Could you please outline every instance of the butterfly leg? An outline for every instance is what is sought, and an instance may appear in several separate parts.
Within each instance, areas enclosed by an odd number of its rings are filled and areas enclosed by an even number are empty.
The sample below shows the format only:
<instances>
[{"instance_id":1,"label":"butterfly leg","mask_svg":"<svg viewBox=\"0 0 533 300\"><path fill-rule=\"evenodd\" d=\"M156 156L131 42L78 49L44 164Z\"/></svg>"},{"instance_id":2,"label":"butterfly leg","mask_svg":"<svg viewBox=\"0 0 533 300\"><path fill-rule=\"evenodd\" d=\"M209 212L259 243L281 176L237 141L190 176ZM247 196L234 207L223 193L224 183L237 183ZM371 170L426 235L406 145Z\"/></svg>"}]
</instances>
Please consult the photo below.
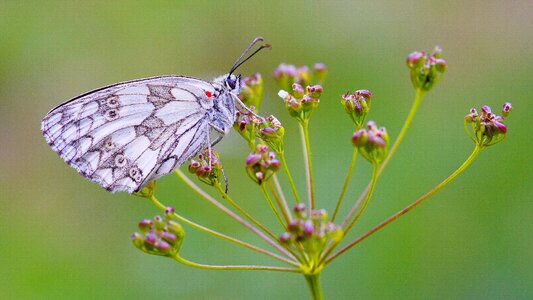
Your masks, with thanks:
<instances>
[{"instance_id":1,"label":"butterfly leg","mask_svg":"<svg viewBox=\"0 0 533 300\"><path fill-rule=\"evenodd\" d=\"M245 111L251 114L264 122L264 118L258 115L248 108L237 96L232 93L230 93L231 96L234 100L237 105ZM243 111L241 110L239 109L239 111Z\"/></svg>"},{"instance_id":2,"label":"butterfly leg","mask_svg":"<svg viewBox=\"0 0 533 300\"><path fill-rule=\"evenodd\" d=\"M225 135L225 133L222 129L212 125L210 125L213 130L217 135L217 136L214 141L211 142L210 136L208 136L208 152L210 156L209 157L209 166L211 169L211 148L215 146ZM228 186L229 186L227 177L226 176L223 167L221 170L225 184L225 191L226 195L228 191Z\"/></svg>"}]
</instances>

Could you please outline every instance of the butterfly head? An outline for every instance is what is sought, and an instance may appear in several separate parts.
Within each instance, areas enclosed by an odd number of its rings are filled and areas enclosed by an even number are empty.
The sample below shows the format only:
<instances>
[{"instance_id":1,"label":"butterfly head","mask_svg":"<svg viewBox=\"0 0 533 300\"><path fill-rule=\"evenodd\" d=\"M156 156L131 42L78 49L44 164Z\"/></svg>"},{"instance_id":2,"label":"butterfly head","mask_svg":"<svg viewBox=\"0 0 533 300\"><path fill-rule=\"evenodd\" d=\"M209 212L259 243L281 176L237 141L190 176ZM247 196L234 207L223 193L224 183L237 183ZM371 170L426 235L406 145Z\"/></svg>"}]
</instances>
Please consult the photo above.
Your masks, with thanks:
<instances>
[{"instance_id":1,"label":"butterfly head","mask_svg":"<svg viewBox=\"0 0 533 300\"><path fill-rule=\"evenodd\" d=\"M233 94L237 95L240 93L241 85L241 76L240 74L236 75L232 74L225 74L221 76L214 79L213 84L221 90L221 91L233 93Z\"/></svg>"}]
</instances>

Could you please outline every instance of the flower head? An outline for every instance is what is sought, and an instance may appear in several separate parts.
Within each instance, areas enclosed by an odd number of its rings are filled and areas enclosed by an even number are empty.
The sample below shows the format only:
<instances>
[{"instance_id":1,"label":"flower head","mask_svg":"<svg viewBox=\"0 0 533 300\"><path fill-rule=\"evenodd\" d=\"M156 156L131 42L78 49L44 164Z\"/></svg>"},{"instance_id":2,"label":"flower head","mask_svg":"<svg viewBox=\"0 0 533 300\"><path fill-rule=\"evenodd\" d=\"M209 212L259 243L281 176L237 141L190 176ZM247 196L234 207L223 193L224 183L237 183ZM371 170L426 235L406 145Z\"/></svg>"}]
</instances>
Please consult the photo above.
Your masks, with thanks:
<instances>
[{"instance_id":1,"label":"flower head","mask_svg":"<svg viewBox=\"0 0 533 300\"><path fill-rule=\"evenodd\" d=\"M409 54L406 60L407 66L410 70L410 75L412 83L415 89L420 89L426 92L430 90L435 84L439 82L447 67L446 61L441 58L442 49L437 45L431 55L425 52L416 51Z\"/></svg>"},{"instance_id":2,"label":"flower head","mask_svg":"<svg viewBox=\"0 0 533 300\"><path fill-rule=\"evenodd\" d=\"M358 90L353 93L347 93L341 96L341 103L344 107L346 111L356 126L358 128L362 127L364 121L370 109L372 93L367 90Z\"/></svg>"},{"instance_id":3,"label":"flower head","mask_svg":"<svg viewBox=\"0 0 533 300\"><path fill-rule=\"evenodd\" d=\"M281 63L273 72L273 76L276 81L280 87L284 90L290 90L295 82L301 86L307 86L313 83L318 84L323 84L327 76L328 71L326 66L322 63L318 63L314 64L312 68L312 72L310 72L310 68L306 66L298 66L287 64Z\"/></svg>"},{"instance_id":4,"label":"flower head","mask_svg":"<svg viewBox=\"0 0 533 300\"><path fill-rule=\"evenodd\" d=\"M194 159L191 160L188 169L190 173L196 174L199 179L203 182L209 185L214 185L219 182L222 177L222 165L220 162L218 154L216 151L207 149L204 153L198 155L196 160Z\"/></svg>"},{"instance_id":5,"label":"flower head","mask_svg":"<svg viewBox=\"0 0 533 300\"><path fill-rule=\"evenodd\" d=\"M240 92L239 97L246 105L255 109L255 112L257 112L261 103L263 91L263 81L262 76L258 73L253 74L253 75L243 78L242 83L242 87Z\"/></svg>"},{"instance_id":6,"label":"flower head","mask_svg":"<svg viewBox=\"0 0 533 300\"><path fill-rule=\"evenodd\" d=\"M247 112L243 112L237 111L235 120L234 124L234 128L246 141L253 149L255 146L255 138L257 134L256 129L257 125L262 123L262 120L258 118L254 114ZM249 108L253 110L253 106Z\"/></svg>"},{"instance_id":7,"label":"flower head","mask_svg":"<svg viewBox=\"0 0 533 300\"><path fill-rule=\"evenodd\" d=\"M179 251L185 235L183 228L177 223L166 217L156 216L153 220L147 219L141 220L138 225L140 232L133 233L131 237L134 245L136 247L144 252L155 255L166 256L170 257L176 255Z\"/></svg>"},{"instance_id":8,"label":"flower head","mask_svg":"<svg viewBox=\"0 0 533 300\"><path fill-rule=\"evenodd\" d=\"M475 108L470 109L472 110L464 117L465 129L467 133L476 144L483 147L493 145L501 141L505 138L507 131L507 127L504 123L504 117L508 116L512 108L512 104L508 102L503 104L502 111L502 116L499 116L493 113L490 107L486 105L482 106L480 114ZM467 124L471 124L471 131L468 130Z\"/></svg>"},{"instance_id":9,"label":"flower head","mask_svg":"<svg viewBox=\"0 0 533 300\"><path fill-rule=\"evenodd\" d=\"M317 108L320 101L319 98L323 92L322 86L318 85L308 86L304 89L299 83L293 83L290 93L284 90L280 90L278 94L285 102L285 106L291 116L295 118L300 122L304 122L308 121L311 116L311 113Z\"/></svg>"},{"instance_id":10,"label":"flower head","mask_svg":"<svg viewBox=\"0 0 533 300\"><path fill-rule=\"evenodd\" d=\"M249 155L246 160L246 167L247 173L251 179L260 185L267 181L276 171L278 171L281 165L280 161L276 159L276 156L274 152L269 152L267 146L259 144L257 146L257 150Z\"/></svg>"},{"instance_id":11,"label":"flower head","mask_svg":"<svg viewBox=\"0 0 533 300\"><path fill-rule=\"evenodd\" d=\"M283 244L297 248L303 246L307 254L308 253L319 253L326 245L329 241L338 242L342 238L343 234L342 228L326 220L328 217L325 210L311 210L309 216L305 213L306 209L304 204L300 203L294 207L294 220L289 223L287 227L288 231L280 235L279 239Z\"/></svg>"},{"instance_id":12,"label":"flower head","mask_svg":"<svg viewBox=\"0 0 533 300\"><path fill-rule=\"evenodd\" d=\"M367 127L356 131L352 137L352 142L355 147L357 147L362 156L366 159L373 164L377 163L377 164L381 163L388 153L389 137L384 127L378 127L375 122L369 121L366 126Z\"/></svg>"},{"instance_id":13,"label":"flower head","mask_svg":"<svg viewBox=\"0 0 533 300\"><path fill-rule=\"evenodd\" d=\"M283 141L285 129L280 122L275 116L271 115L262 122L257 124L257 136L267 144L270 148L272 150L278 154L282 153L284 149Z\"/></svg>"}]
</instances>

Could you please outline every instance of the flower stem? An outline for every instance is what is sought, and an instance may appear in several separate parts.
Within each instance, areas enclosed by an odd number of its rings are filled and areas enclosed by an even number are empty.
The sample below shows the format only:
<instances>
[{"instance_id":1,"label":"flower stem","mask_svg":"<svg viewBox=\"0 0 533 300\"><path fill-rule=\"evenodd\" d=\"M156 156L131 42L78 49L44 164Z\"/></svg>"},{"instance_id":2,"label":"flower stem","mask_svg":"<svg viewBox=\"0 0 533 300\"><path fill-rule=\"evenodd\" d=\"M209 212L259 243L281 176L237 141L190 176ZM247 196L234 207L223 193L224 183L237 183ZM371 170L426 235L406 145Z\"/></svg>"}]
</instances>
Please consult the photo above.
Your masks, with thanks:
<instances>
[{"instance_id":1,"label":"flower stem","mask_svg":"<svg viewBox=\"0 0 533 300\"><path fill-rule=\"evenodd\" d=\"M276 174L275 173L272 177L272 178L276 187L276 189L274 189L274 187L270 181L268 181L269 188L277 203L281 210L287 224L291 222L292 218L284 195L278 180L276 176Z\"/></svg>"},{"instance_id":2,"label":"flower stem","mask_svg":"<svg viewBox=\"0 0 533 300\"><path fill-rule=\"evenodd\" d=\"M264 254L271 257L283 262L295 266L299 265L293 261L264 249L232 237L211 229L194 222L186 218L181 216L174 212L171 216L175 219L194 228L216 237L220 238L224 240L244 247L254 251L258 253ZM153 195L148 198L155 206L163 211L166 209L166 206L162 203Z\"/></svg>"},{"instance_id":3,"label":"flower stem","mask_svg":"<svg viewBox=\"0 0 533 300\"><path fill-rule=\"evenodd\" d=\"M319 275L321 274L304 274L305 278L308 284L309 289L313 300L321 300L323 299L322 292L320 284Z\"/></svg>"},{"instance_id":4,"label":"flower stem","mask_svg":"<svg viewBox=\"0 0 533 300\"><path fill-rule=\"evenodd\" d=\"M266 189L264 184L261 184L260 187L262 191L264 196L268 203L272 211L275 215L283 229L286 230L287 230L286 224L284 223L273 202ZM279 203L278 201L278 205L279 207ZM280 209L282 209L281 206Z\"/></svg>"},{"instance_id":5,"label":"flower stem","mask_svg":"<svg viewBox=\"0 0 533 300\"><path fill-rule=\"evenodd\" d=\"M306 172L306 177L308 184L308 192L309 210L315 209L315 203L314 184L312 162L311 155L310 142L308 128L308 121L304 121L300 122L300 126L303 146L303 150Z\"/></svg>"},{"instance_id":6,"label":"flower stem","mask_svg":"<svg viewBox=\"0 0 533 300\"><path fill-rule=\"evenodd\" d=\"M416 90L415 98L412 105L409 113L399 134L389 152L386 158L382 162L377 175L379 177L394 154L405 136L412 122L425 93L421 88ZM369 191L370 185L369 183L357 201L358 203L362 201L365 197Z\"/></svg>"},{"instance_id":7,"label":"flower stem","mask_svg":"<svg viewBox=\"0 0 533 300\"><path fill-rule=\"evenodd\" d=\"M298 264L293 261L264 249L232 237L226 235L196 223L174 212L172 216L175 219L194 228L207 233L214 236L222 239L236 244L257 252L271 257L294 266L298 266ZM153 204L161 210L165 212L166 206L161 203L156 197L152 195L149 199Z\"/></svg>"},{"instance_id":8,"label":"flower stem","mask_svg":"<svg viewBox=\"0 0 533 300\"><path fill-rule=\"evenodd\" d=\"M469 156L457 170L427 193L422 196L421 197L393 215L364 234L362 235L352 242L348 244L338 251L326 259L326 263L328 263L366 238L379 230L400 217L408 212L423 202L431 196L437 192L453 180L460 174L472 163L475 158L484 147L477 145Z\"/></svg>"},{"instance_id":9,"label":"flower stem","mask_svg":"<svg viewBox=\"0 0 533 300\"><path fill-rule=\"evenodd\" d=\"M301 270L296 268L289 268L269 266L251 265L213 265L201 264L190 261L178 255L174 255L173 259L180 263L190 267L213 270L262 270L284 272L288 272L301 273Z\"/></svg>"},{"instance_id":10,"label":"flower stem","mask_svg":"<svg viewBox=\"0 0 533 300\"><path fill-rule=\"evenodd\" d=\"M226 201L233 207L243 215L251 222L255 225L260 228L266 233L270 236L275 239L277 238L268 228L258 221L247 212L234 201L224 190L219 183L214 185L215 188Z\"/></svg>"},{"instance_id":11,"label":"flower stem","mask_svg":"<svg viewBox=\"0 0 533 300\"><path fill-rule=\"evenodd\" d=\"M377 180L378 176L379 164L374 162L373 166L373 170L371 182L369 191L366 196L362 206L358 213L348 226L345 228L344 233L346 235L361 216L365 210L373 193ZM342 224L343 228L346 224L346 222L350 220L357 209L359 203L356 203Z\"/></svg>"},{"instance_id":12,"label":"flower stem","mask_svg":"<svg viewBox=\"0 0 533 300\"><path fill-rule=\"evenodd\" d=\"M300 203L300 198L297 191L296 186L294 182L292 177L283 152L278 152L280 153L276 153L283 166L285 172L290 186L295 198L296 203Z\"/></svg>"},{"instance_id":13,"label":"flower stem","mask_svg":"<svg viewBox=\"0 0 533 300\"><path fill-rule=\"evenodd\" d=\"M395 142L391 148L388 155L382 162L379 171L380 175L396 151L406 134L412 122L425 93L421 88L416 90L415 98L411 107L410 111L398 136Z\"/></svg>"},{"instance_id":14,"label":"flower stem","mask_svg":"<svg viewBox=\"0 0 533 300\"><path fill-rule=\"evenodd\" d=\"M190 187L198 194L212 204L225 213L230 217L254 233L260 238L286 256L291 259L296 259L296 257L267 236L258 229L228 209L200 188L193 182L181 171L181 170L177 169L173 172L179 177Z\"/></svg>"},{"instance_id":15,"label":"flower stem","mask_svg":"<svg viewBox=\"0 0 533 300\"><path fill-rule=\"evenodd\" d=\"M339 197L334 211L330 222L334 222L342 202L353 172L356 162L358 153L357 148L354 148L353 155L352 153L352 158L347 175L346 176L344 183L342 187L341 192Z\"/></svg>"}]
</instances>

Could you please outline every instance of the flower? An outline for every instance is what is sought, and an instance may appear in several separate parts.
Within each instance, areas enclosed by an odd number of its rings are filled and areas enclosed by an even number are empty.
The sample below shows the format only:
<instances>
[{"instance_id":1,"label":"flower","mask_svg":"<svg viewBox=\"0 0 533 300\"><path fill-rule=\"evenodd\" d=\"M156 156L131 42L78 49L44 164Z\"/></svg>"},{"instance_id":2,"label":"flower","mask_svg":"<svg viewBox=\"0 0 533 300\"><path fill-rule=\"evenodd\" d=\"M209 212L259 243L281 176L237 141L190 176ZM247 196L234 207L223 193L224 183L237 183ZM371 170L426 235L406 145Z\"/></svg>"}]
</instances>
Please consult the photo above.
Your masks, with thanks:
<instances>
[{"instance_id":1,"label":"flower","mask_svg":"<svg viewBox=\"0 0 533 300\"><path fill-rule=\"evenodd\" d=\"M356 131L352 137L352 142L355 147L357 147L362 156L366 159L373 164L377 163L381 163L388 153L389 137L384 127L378 128L375 122L369 121L366 126L367 127Z\"/></svg>"},{"instance_id":2,"label":"flower","mask_svg":"<svg viewBox=\"0 0 533 300\"><path fill-rule=\"evenodd\" d=\"M442 49L437 45L431 55L425 52L416 51L409 54L406 59L407 66L410 70L410 75L412 83L415 89L419 89L426 92L433 88L435 84L439 82L447 67L446 61L441 58Z\"/></svg>"},{"instance_id":3,"label":"flower","mask_svg":"<svg viewBox=\"0 0 533 300\"><path fill-rule=\"evenodd\" d=\"M160 216L156 216L153 220L147 219L141 220L138 225L140 232L133 233L131 237L134 245L136 247L144 252L155 255L166 256L172 257L178 253L185 236L185 233L181 225L167 218L163 218Z\"/></svg>"},{"instance_id":4,"label":"flower","mask_svg":"<svg viewBox=\"0 0 533 300\"><path fill-rule=\"evenodd\" d=\"M512 104L508 102L505 102L502 107L502 116L495 115L489 106L483 104L480 115L475 108L472 108L469 113L464 118L465 130L472 140L479 146L484 147L493 145L501 141L505 138L507 131L507 127L504 123L504 116L507 117L512 109ZM471 124L471 131L468 130L467 124Z\"/></svg>"},{"instance_id":5,"label":"flower","mask_svg":"<svg viewBox=\"0 0 533 300\"><path fill-rule=\"evenodd\" d=\"M251 179L260 185L267 181L281 166L280 161L276 159L276 156L274 152L268 152L268 146L259 144L256 151L248 155L246 162L246 167L247 173Z\"/></svg>"},{"instance_id":6,"label":"flower","mask_svg":"<svg viewBox=\"0 0 533 300\"><path fill-rule=\"evenodd\" d=\"M353 93L347 93L341 96L341 103L352 120L358 129L362 126L364 121L370 110L370 108L372 93L368 90L358 90Z\"/></svg>"}]
</instances>

